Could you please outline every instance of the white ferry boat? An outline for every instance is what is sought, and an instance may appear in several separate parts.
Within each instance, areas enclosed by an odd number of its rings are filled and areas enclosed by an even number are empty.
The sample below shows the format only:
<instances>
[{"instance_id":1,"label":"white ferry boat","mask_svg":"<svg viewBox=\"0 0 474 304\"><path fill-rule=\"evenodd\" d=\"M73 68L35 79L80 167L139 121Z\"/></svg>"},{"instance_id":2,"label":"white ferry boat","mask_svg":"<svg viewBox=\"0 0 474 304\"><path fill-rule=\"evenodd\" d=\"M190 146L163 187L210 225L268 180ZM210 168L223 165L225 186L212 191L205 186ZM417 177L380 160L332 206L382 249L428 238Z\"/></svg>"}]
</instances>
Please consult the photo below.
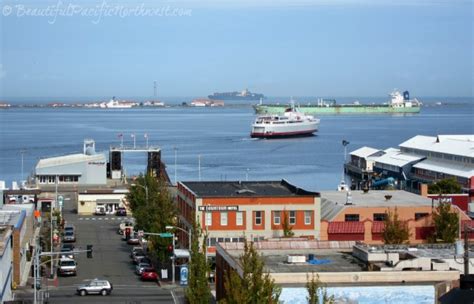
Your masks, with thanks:
<instances>
[{"instance_id":1,"label":"white ferry boat","mask_svg":"<svg viewBox=\"0 0 474 304\"><path fill-rule=\"evenodd\" d=\"M282 137L305 136L310 136L318 130L320 120L310 115L306 115L300 112L292 104L291 108L288 108L283 115L270 115L258 116L254 123L252 125L251 138L267 138Z\"/></svg>"},{"instance_id":2,"label":"white ferry boat","mask_svg":"<svg viewBox=\"0 0 474 304\"><path fill-rule=\"evenodd\" d=\"M100 108L105 108L110 109L108 108L117 109L128 109L133 107L137 105L135 102L123 101L119 101L114 98L113 98L108 102L104 102L100 104Z\"/></svg>"}]
</instances>

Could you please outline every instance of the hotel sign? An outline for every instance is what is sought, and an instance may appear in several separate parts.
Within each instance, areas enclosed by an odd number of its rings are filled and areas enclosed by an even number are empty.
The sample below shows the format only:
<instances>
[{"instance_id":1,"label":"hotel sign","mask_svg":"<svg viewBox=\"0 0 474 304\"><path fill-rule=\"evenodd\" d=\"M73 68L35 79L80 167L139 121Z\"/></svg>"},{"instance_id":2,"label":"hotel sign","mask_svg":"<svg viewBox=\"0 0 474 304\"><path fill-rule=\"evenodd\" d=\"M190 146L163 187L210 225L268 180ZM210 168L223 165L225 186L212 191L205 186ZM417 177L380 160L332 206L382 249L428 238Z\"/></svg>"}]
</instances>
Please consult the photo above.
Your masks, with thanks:
<instances>
[{"instance_id":1,"label":"hotel sign","mask_svg":"<svg viewBox=\"0 0 474 304\"><path fill-rule=\"evenodd\" d=\"M218 212L235 211L239 211L239 206L199 206L198 209L199 211L214 212Z\"/></svg>"}]
</instances>

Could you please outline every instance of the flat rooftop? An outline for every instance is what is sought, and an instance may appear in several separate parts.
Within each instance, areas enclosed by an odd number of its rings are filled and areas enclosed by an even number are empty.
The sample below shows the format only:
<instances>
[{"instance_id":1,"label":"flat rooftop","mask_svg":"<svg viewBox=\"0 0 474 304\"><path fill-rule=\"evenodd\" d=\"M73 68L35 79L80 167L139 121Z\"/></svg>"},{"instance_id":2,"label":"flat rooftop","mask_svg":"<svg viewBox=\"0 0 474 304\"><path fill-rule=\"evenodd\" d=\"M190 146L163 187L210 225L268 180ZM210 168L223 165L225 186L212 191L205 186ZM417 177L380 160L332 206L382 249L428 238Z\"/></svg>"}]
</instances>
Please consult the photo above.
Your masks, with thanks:
<instances>
[{"instance_id":1,"label":"flat rooftop","mask_svg":"<svg viewBox=\"0 0 474 304\"><path fill-rule=\"evenodd\" d=\"M353 272L364 271L366 266L365 263L352 256L352 247L356 242L333 242L310 240L306 241L302 240L286 241L263 241L254 243L255 248L262 257L265 265L265 270L271 273L304 273L313 271L316 272ZM218 246L223 249L232 259L238 263L238 259L243 253L244 243L219 243ZM304 255L308 261L309 255L314 255L313 263L306 262L304 263L288 263L288 255Z\"/></svg>"},{"instance_id":2,"label":"flat rooftop","mask_svg":"<svg viewBox=\"0 0 474 304\"><path fill-rule=\"evenodd\" d=\"M428 198L402 190L370 190L366 193L362 191L350 191L352 205L366 207L380 207L403 206L432 206L432 199ZM347 198L347 192L343 191L321 191L321 199L331 201L339 205L345 205ZM388 200L385 196L387 195L391 196Z\"/></svg>"},{"instance_id":3,"label":"flat rooftop","mask_svg":"<svg viewBox=\"0 0 474 304\"><path fill-rule=\"evenodd\" d=\"M297 187L284 180L279 181L217 181L187 182L179 182L199 197L272 197L281 196L319 196L319 192L311 192Z\"/></svg>"}]
</instances>

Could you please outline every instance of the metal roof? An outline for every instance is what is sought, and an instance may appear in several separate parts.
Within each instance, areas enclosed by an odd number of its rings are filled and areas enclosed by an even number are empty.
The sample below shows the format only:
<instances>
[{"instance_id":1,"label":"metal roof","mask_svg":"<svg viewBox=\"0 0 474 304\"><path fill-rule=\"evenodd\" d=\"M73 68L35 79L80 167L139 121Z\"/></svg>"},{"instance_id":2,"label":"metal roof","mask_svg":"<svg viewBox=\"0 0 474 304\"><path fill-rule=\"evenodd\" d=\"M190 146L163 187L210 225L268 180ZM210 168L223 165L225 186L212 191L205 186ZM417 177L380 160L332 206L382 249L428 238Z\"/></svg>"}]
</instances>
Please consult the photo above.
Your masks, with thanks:
<instances>
[{"instance_id":1,"label":"metal roof","mask_svg":"<svg viewBox=\"0 0 474 304\"><path fill-rule=\"evenodd\" d=\"M380 152L380 150L373 148L365 146L349 153L352 155L362 158L366 158L378 152Z\"/></svg>"},{"instance_id":2,"label":"metal roof","mask_svg":"<svg viewBox=\"0 0 474 304\"><path fill-rule=\"evenodd\" d=\"M373 159L378 163L386 164L394 166L401 167L402 167L413 162L415 162L425 158L424 156L420 156L405 154L400 152L400 150L396 149L387 149L385 154L379 157Z\"/></svg>"},{"instance_id":3,"label":"metal roof","mask_svg":"<svg viewBox=\"0 0 474 304\"><path fill-rule=\"evenodd\" d=\"M333 234L343 233L348 234L360 234L365 232L364 224L363 222L353 221L338 221L334 222L329 222L328 229L328 233Z\"/></svg>"},{"instance_id":4,"label":"metal roof","mask_svg":"<svg viewBox=\"0 0 474 304\"><path fill-rule=\"evenodd\" d=\"M439 135L436 137L419 135L414 137L413 137L399 145L400 147L441 153L461 156L468 157L474 157L474 135Z\"/></svg>"},{"instance_id":5,"label":"metal roof","mask_svg":"<svg viewBox=\"0 0 474 304\"><path fill-rule=\"evenodd\" d=\"M431 160L424 160L412 166L415 168L432 171L451 175L456 176L467 178L471 178L474 174L474 166L456 164Z\"/></svg>"},{"instance_id":6,"label":"metal roof","mask_svg":"<svg viewBox=\"0 0 474 304\"><path fill-rule=\"evenodd\" d=\"M286 196L319 196L319 193L307 191L299 188L289 183L285 180L279 181L223 181L183 182L179 182L186 187L198 197L263 197Z\"/></svg>"},{"instance_id":7,"label":"metal roof","mask_svg":"<svg viewBox=\"0 0 474 304\"><path fill-rule=\"evenodd\" d=\"M88 155L79 153L80 154L74 154L56 157L42 159L36 164L36 169L48 168L49 167L65 165L89 161L105 161L105 155L101 154Z\"/></svg>"},{"instance_id":8,"label":"metal roof","mask_svg":"<svg viewBox=\"0 0 474 304\"><path fill-rule=\"evenodd\" d=\"M321 203L321 219L323 220L327 220L329 221L336 217L344 207L344 203L338 203L327 199L323 197L322 196Z\"/></svg>"}]
</instances>

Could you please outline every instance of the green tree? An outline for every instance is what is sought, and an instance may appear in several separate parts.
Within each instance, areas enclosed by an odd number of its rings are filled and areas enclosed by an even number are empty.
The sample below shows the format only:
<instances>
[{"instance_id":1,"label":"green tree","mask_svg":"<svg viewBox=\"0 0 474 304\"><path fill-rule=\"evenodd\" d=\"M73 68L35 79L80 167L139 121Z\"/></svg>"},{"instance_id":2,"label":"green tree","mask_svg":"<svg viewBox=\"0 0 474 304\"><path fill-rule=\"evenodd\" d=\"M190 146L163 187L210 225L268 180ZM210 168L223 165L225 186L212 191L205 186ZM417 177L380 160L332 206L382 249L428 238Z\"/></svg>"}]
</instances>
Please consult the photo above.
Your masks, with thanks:
<instances>
[{"instance_id":1,"label":"green tree","mask_svg":"<svg viewBox=\"0 0 474 304\"><path fill-rule=\"evenodd\" d=\"M459 230L459 215L451 209L451 204L447 203L440 203L437 207L435 211L432 216L433 220L434 228L434 232L429 241L434 243L438 242L445 243L454 243L458 236Z\"/></svg>"},{"instance_id":2,"label":"green tree","mask_svg":"<svg viewBox=\"0 0 474 304\"><path fill-rule=\"evenodd\" d=\"M176 211L175 205L167 187L167 183L163 179L158 179L149 174L145 176L140 175L134 182L130 188L127 198L130 203L130 207L136 220L136 224L135 228L147 232L161 232L165 231L167 225L175 225ZM149 247L154 255L162 262L168 262L167 246L170 245L170 238L151 237L149 240Z\"/></svg>"},{"instance_id":3,"label":"green tree","mask_svg":"<svg viewBox=\"0 0 474 304\"><path fill-rule=\"evenodd\" d=\"M207 275L210 269L209 265L206 259L206 250L207 234L203 235L199 222L193 221L192 237L191 244L191 259L189 265L189 274L188 285L186 289L186 298L190 304L209 304L211 292L207 279ZM199 245L199 241L201 237L204 237L201 247Z\"/></svg>"},{"instance_id":4,"label":"green tree","mask_svg":"<svg viewBox=\"0 0 474 304\"><path fill-rule=\"evenodd\" d=\"M328 296L326 288L323 285L319 279L319 275L317 274L312 273L311 280L307 274L307 279L306 288L308 292L308 294L307 299L309 304L319 304L322 300L322 303L327 304L331 304L335 303L335 301L334 296Z\"/></svg>"},{"instance_id":5,"label":"green tree","mask_svg":"<svg viewBox=\"0 0 474 304\"><path fill-rule=\"evenodd\" d=\"M227 294L221 303L234 304L251 304L270 303L268 304L278 303L281 290L270 277L269 273L264 273L264 263L262 258L258 253L252 243L246 241L244 245L244 252L239 258L239 263L242 268L242 277L235 270L231 270L228 274L227 272L225 276L224 286Z\"/></svg>"},{"instance_id":6,"label":"green tree","mask_svg":"<svg viewBox=\"0 0 474 304\"><path fill-rule=\"evenodd\" d=\"M441 180L435 183L428 186L428 193L431 194L447 194L460 193L462 192L462 188L461 186L454 177L453 178L449 178Z\"/></svg>"},{"instance_id":7,"label":"green tree","mask_svg":"<svg viewBox=\"0 0 474 304\"><path fill-rule=\"evenodd\" d=\"M385 213L384 228L382 232L382 237L385 244L402 244L407 242L410 235L408 227L406 223L400 220L396 207L393 213L390 209Z\"/></svg>"},{"instance_id":8,"label":"green tree","mask_svg":"<svg viewBox=\"0 0 474 304\"><path fill-rule=\"evenodd\" d=\"M282 224L284 237L292 237L294 236L294 232L292 231L292 227L289 222L289 213L286 211L283 212L283 217Z\"/></svg>"}]
</instances>

